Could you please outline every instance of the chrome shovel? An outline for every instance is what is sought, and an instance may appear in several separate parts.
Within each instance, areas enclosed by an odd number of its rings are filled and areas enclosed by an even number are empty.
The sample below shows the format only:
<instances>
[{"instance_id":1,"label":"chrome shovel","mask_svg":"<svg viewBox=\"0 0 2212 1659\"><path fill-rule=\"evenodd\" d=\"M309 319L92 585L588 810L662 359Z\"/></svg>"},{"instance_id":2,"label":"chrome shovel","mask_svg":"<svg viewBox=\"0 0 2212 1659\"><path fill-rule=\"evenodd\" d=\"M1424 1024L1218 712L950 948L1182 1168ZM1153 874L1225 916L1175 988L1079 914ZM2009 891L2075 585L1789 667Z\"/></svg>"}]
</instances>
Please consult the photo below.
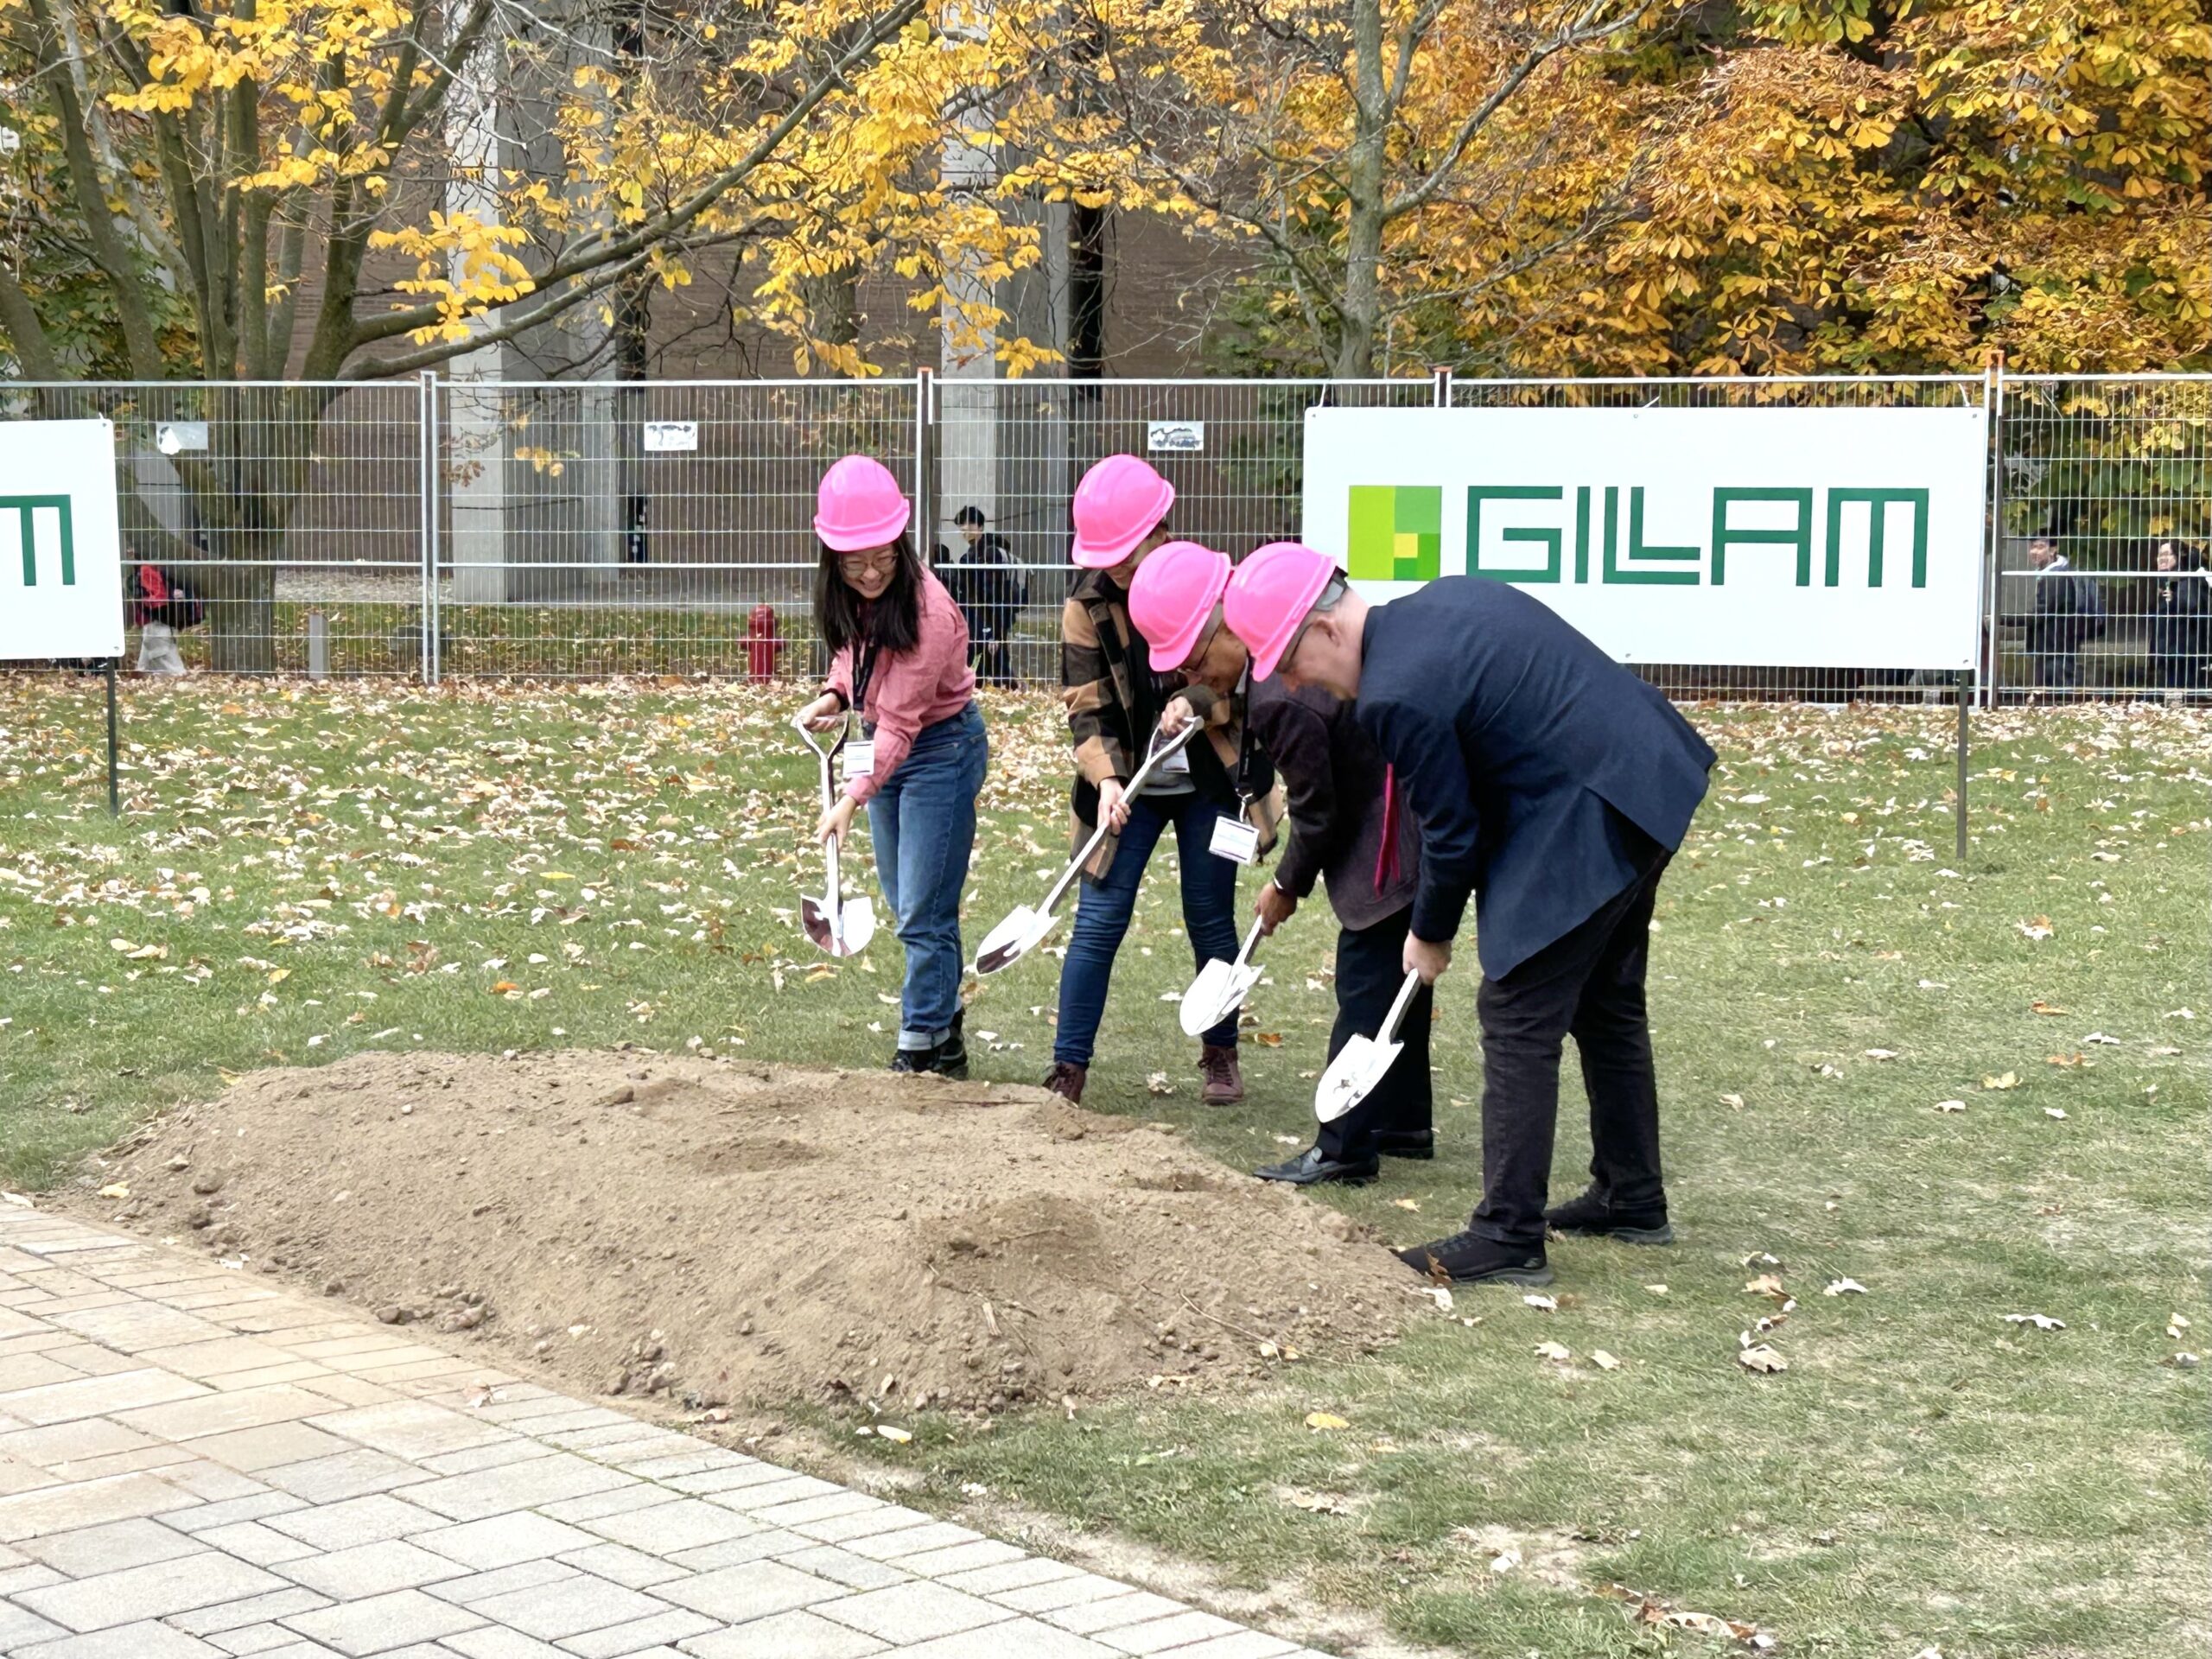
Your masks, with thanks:
<instances>
[{"instance_id":1,"label":"chrome shovel","mask_svg":"<svg viewBox=\"0 0 2212 1659\"><path fill-rule=\"evenodd\" d=\"M1314 1109L1318 1122L1332 1122L1351 1110L1379 1084L1403 1048L1397 1036L1410 1002L1421 982L1418 973L1408 973L1379 1031L1374 1038L1357 1034L1349 1039L1328 1066L1317 1087Z\"/></svg>"},{"instance_id":2,"label":"chrome shovel","mask_svg":"<svg viewBox=\"0 0 2212 1659\"><path fill-rule=\"evenodd\" d=\"M1262 972L1261 966L1248 962L1261 936L1262 924L1255 920L1235 961L1208 960L1184 995L1180 1008L1180 1025L1187 1036L1197 1037L1236 1014Z\"/></svg>"},{"instance_id":3,"label":"chrome shovel","mask_svg":"<svg viewBox=\"0 0 2212 1659\"><path fill-rule=\"evenodd\" d=\"M819 898L802 894L801 915L804 929L820 949L834 957L849 957L861 953L871 940L876 926L871 899L863 894L847 901L842 895L841 837L832 836L825 845L827 879L825 893ZM849 728L841 728L833 742L826 744L799 719L791 722L817 756L819 766L819 789L822 808L827 811L836 802L835 759L845 747Z\"/></svg>"},{"instance_id":4,"label":"chrome shovel","mask_svg":"<svg viewBox=\"0 0 2212 1659\"><path fill-rule=\"evenodd\" d=\"M1031 952L1049 936L1059 922L1054 908L1110 831L1103 811L1096 830L1035 907L1019 906L990 931L979 947L974 969L979 976L996 973ZM1192 721L1151 750L1125 789L1125 797L1135 797L1156 766L1166 757L1183 749L1198 727Z\"/></svg>"}]
</instances>

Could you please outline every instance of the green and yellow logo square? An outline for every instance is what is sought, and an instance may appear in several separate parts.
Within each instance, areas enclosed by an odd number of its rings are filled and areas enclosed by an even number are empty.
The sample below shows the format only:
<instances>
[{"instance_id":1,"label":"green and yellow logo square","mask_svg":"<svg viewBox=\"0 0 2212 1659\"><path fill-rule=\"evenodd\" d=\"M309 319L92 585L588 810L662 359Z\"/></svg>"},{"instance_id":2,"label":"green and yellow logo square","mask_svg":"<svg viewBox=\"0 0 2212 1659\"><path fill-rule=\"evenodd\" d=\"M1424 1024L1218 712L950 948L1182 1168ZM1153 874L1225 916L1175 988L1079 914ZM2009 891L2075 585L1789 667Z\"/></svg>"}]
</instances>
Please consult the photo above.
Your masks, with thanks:
<instances>
[{"instance_id":1,"label":"green and yellow logo square","mask_svg":"<svg viewBox=\"0 0 2212 1659\"><path fill-rule=\"evenodd\" d=\"M1424 582L1440 577L1443 492L1440 486L1352 486L1350 489L1348 561L1350 575L1356 580Z\"/></svg>"}]
</instances>

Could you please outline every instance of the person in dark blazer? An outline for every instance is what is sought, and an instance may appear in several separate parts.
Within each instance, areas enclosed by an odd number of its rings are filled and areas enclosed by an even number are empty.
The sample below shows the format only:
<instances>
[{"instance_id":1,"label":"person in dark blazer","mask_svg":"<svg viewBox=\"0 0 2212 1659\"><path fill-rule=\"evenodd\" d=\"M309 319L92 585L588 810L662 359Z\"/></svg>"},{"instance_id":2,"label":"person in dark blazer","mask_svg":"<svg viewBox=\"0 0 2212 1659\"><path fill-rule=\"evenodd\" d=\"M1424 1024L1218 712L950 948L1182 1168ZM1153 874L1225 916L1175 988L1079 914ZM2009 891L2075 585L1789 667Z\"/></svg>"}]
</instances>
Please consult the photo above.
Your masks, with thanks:
<instances>
[{"instance_id":1,"label":"person in dark blazer","mask_svg":"<svg viewBox=\"0 0 2212 1659\"><path fill-rule=\"evenodd\" d=\"M1658 883L1705 793L1714 753L1664 697L1518 587L1477 578L1444 578L1382 607L1370 605L1322 554L1295 547L1245 562L1224 596L1226 623L1250 648L1255 677L1319 687L1356 703L1358 723L1394 771L1422 829L1422 865L1402 964L1430 984L1448 968L1469 899L1476 904L1484 1053L1484 1195L1465 1231L1398 1253L1416 1271L1462 1281L1550 1282L1545 1228L1656 1244L1671 1239L1659 1154L1657 1098L1645 1001L1649 935ZM1573 1202L1546 1211L1563 1039L1575 1036L1589 1100L1593 1154L1591 1186Z\"/></svg>"}]
</instances>

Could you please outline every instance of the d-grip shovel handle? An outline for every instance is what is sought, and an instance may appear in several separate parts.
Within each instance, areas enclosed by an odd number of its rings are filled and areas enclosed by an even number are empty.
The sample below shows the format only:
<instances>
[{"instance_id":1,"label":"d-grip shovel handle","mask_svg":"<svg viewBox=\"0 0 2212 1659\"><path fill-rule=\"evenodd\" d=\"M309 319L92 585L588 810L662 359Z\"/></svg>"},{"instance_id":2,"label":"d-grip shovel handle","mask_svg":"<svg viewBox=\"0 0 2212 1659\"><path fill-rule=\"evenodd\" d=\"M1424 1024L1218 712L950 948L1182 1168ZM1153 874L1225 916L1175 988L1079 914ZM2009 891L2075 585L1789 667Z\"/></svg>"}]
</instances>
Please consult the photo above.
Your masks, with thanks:
<instances>
[{"instance_id":1,"label":"d-grip shovel handle","mask_svg":"<svg viewBox=\"0 0 2212 1659\"><path fill-rule=\"evenodd\" d=\"M1111 828L1103 810L1093 834L1049 890L1039 908L1041 912L1049 914L1087 862L1103 842ZM1157 763L1186 746L1198 728L1197 722L1191 721L1150 751L1123 791L1124 798L1139 793Z\"/></svg>"},{"instance_id":2,"label":"d-grip shovel handle","mask_svg":"<svg viewBox=\"0 0 2212 1659\"><path fill-rule=\"evenodd\" d=\"M821 804L825 812L835 804L834 760L849 739L849 720L842 723L834 742L824 745L801 716L794 716L791 723L817 756ZM826 901L833 918L842 911L842 883L839 836L832 836L825 844L827 874ZM841 923L832 919L833 932L842 932Z\"/></svg>"}]
</instances>

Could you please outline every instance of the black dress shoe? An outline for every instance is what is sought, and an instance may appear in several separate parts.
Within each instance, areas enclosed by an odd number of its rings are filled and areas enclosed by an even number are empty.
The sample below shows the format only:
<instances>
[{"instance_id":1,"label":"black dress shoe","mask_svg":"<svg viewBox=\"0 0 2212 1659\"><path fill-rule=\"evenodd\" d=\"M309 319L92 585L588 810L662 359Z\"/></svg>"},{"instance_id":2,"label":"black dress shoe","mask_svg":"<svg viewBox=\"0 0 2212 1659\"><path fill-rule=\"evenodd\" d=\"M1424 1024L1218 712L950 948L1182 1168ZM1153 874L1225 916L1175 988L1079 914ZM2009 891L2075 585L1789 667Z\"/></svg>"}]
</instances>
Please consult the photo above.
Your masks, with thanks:
<instances>
[{"instance_id":1,"label":"black dress shoe","mask_svg":"<svg viewBox=\"0 0 2212 1659\"><path fill-rule=\"evenodd\" d=\"M1371 1157L1363 1161L1342 1161L1331 1159L1316 1145L1284 1163L1257 1168L1252 1173L1262 1179L1301 1185L1333 1182L1347 1185L1363 1185L1374 1179L1379 1173L1379 1160Z\"/></svg>"},{"instance_id":2,"label":"black dress shoe","mask_svg":"<svg viewBox=\"0 0 2212 1659\"><path fill-rule=\"evenodd\" d=\"M1382 1156L1423 1160L1433 1160L1434 1154L1434 1135L1433 1130L1383 1132L1377 1136L1377 1150Z\"/></svg>"},{"instance_id":3,"label":"black dress shoe","mask_svg":"<svg viewBox=\"0 0 2212 1659\"><path fill-rule=\"evenodd\" d=\"M1548 1227L1560 1234L1608 1237L1618 1242L1643 1245L1664 1245L1671 1243L1674 1236L1663 1208L1649 1213L1630 1213L1616 1210L1593 1185L1577 1198L1545 1211Z\"/></svg>"},{"instance_id":4,"label":"black dress shoe","mask_svg":"<svg viewBox=\"0 0 2212 1659\"><path fill-rule=\"evenodd\" d=\"M1547 1262L1542 1247L1509 1245L1465 1231L1447 1237L1395 1252L1401 1261L1425 1277L1465 1283L1500 1281L1532 1287L1551 1283L1554 1275Z\"/></svg>"}]
</instances>

